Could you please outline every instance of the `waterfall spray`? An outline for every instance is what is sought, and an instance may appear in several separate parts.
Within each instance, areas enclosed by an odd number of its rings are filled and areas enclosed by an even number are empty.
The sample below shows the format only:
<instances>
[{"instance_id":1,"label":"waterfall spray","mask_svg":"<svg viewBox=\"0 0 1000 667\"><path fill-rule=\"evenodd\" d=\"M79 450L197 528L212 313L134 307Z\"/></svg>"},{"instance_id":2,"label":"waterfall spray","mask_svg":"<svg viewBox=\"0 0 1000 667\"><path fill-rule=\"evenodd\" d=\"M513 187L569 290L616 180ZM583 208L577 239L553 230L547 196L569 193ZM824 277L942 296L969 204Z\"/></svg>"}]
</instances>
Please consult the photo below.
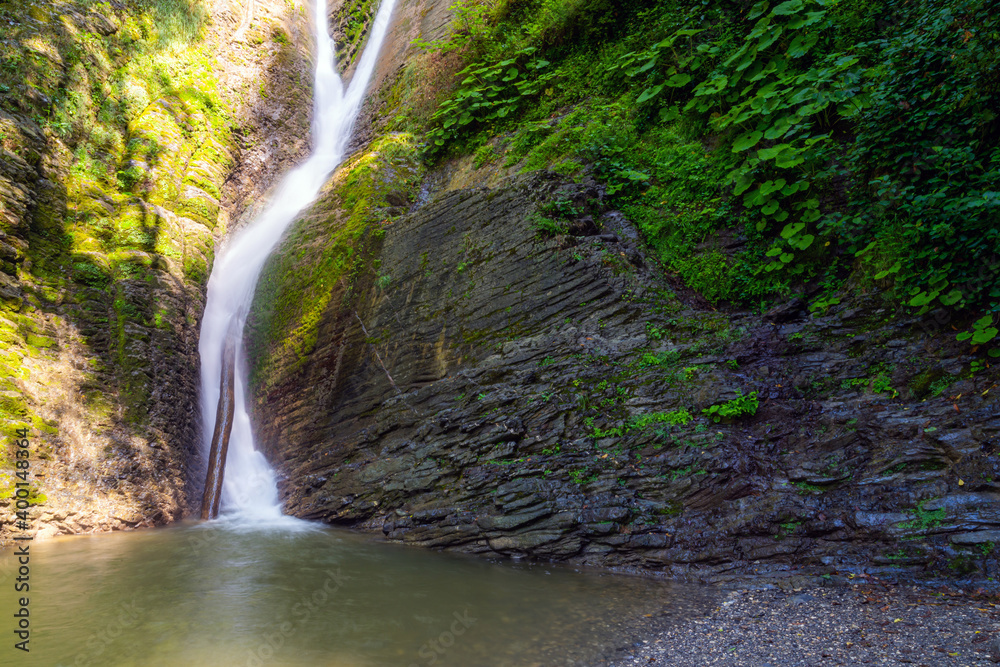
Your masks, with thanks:
<instances>
[{"instance_id":1,"label":"waterfall spray","mask_svg":"<svg viewBox=\"0 0 1000 667\"><path fill-rule=\"evenodd\" d=\"M225 418L233 423L220 429L223 433L232 428L228 440L218 444L224 449L228 444L228 455L218 473L221 478L221 509L223 514L257 521L280 519L281 513L275 474L263 455L255 449L246 400L246 370L242 347L243 330L258 278L265 263L286 230L302 210L314 200L331 173L341 162L386 33L395 0L383 0L373 23L369 39L347 90L335 72L334 47L327 28L326 0L315 0L316 56L314 87L313 151L305 162L288 173L281 181L270 204L257 218L233 237L217 255L208 285L208 293L199 342L201 365L201 405L203 417L203 452L208 456L220 401L221 388L229 384L223 377L227 342L235 348L235 367L232 385L232 413ZM218 507L218 499L206 499L210 506Z\"/></svg>"}]
</instances>

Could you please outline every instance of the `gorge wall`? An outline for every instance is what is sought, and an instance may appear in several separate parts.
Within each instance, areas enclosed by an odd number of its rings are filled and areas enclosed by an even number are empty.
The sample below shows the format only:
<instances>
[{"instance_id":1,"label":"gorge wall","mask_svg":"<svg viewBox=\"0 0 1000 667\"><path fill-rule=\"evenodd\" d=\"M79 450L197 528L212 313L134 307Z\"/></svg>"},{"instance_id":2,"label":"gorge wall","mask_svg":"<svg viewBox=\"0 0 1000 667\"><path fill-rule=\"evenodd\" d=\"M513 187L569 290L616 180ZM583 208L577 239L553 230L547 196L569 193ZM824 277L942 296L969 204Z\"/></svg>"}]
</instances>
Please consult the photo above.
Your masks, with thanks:
<instances>
[{"instance_id":1,"label":"gorge wall","mask_svg":"<svg viewBox=\"0 0 1000 667\"><path fill-rule=\"evenodd\" d=\"M414 137L392 117L407 105L420 106L419 89L403 67L378 82L361 134L371 140L340 168L318 202L300 219L264 270L246 332L257 442L278 470L287 513L380 534L392 541L464 552L647 569L721 582L754 574L785 585L867 574L981 579L997 575L995 543L1000 537L1000 485L995 454L1000 436L995 372L959 343L939 311L927 317L893 316L877 293L849 288L824 309L808 309L809 294L785 300L766 312L717 308L660 268L625 215L611 206L606 187L587 170L571 179L517 160L454 158L427 172Z\"/></svg>"},{"instance_id":2,"label":"gorge wall","mask_svg":"<svg viewBox=\"0 0 1000 667\"><path fill-rule=\"evenodd\" d=\"M834 580L864 572L881 576L996 577L1000 519L1000 424L996 368L954 337L954 316L940 309L919 315L892 309L872 283L848 282L819 308L815 283L765 309L713 305L710 281L693 288L645 242L643 223L622 211L607 172L563 152L557 139L617 126L620 116L577 117L587 100L464 152L427 162L423 131L441 99L455 89L462 52L414 47L475 29L474 21L457 30L444 0L400 0L350 157L288 235L262 275L245 336L257 441L279 472L286 511L422 547L661 571L719 581L756 574L793 586L806 577ZM10 430L30 424L35 480L31 500L43 535L124 528L179 520L196 500L203 463L197 453L197 332L215 245L254 214L276 176L307 150L311 75L303 2L217 0L212 5L166 0L145 5L75 2L0 6L11 35L0 44L0 204L0 328L6 344L0 366L0 418ZM372 0L344 0L329 8L346 77L375 7ZM730 228L691 248L712 258L734 253L747 242ZM8 535L15 470L12 451L5 442L0 524ZM550 154L512 150L519 132L536 133ZM693 147L699 157L715 150L714 140ZM707 180L696 161L683 168Z\"/></svg>"},{"instance_id":3,"label":"gorge wall","mask_svg":"<svg viewBox=\"0 0 1000 667\"><path fill-rule=\"evenodd\" d=\"M0 420L6 426L0 468L0 540L14 527L14 430L28 428L31 454L31 526L41 536L117 529L175 521L187 512L202 484L197 410L198 328L214 247L278 172L306 148L311 79L302 3L221 1L206 4L166 0L154 3L0 3L4 37L0 44L0 239L3 297Z\"/></svg>"},{"instance_id":4,"label":"gorge wall","mask_svg":"<svg viewBox=\"0 0 1000 667\"><path fill-rule=\"evenodd\" d=\"M256 389L253 405L259 442L282 473L286 512L381 533L391 540L461 551L698 573L716 580L753 573L840 576L847 572L966 574L996 572L990 550L1000 527L995 451L1000 428L992 382L961 380L948 391L959 398L930 397L931 379L962 373L967 360L939 346L942 338L911 323L885 325L859 295L817 317L793 302L762 316L718 312L671 288L645 257L627 219L603 208L597 183L566 184L552 174L538 173L501 180L491 187L442 189L404 215L390 200L405 198L391 159L377 164L383 183L384 222L366 230L352 251L365 257L330 287L321 307L285 326L302 337L269 337L282 303L314 303L285 278L283 256L307 268L325 251L340 259L345 247L323 248L345 225L341 198L351 195L345 176L302 222L265 274L248 330ZM566 235L543 237L532 223L532 213L551 199L570 199L584 212ZM754 392L760 405L756 413L713 421L701 411Z\"/></svg>"}]
</instances>

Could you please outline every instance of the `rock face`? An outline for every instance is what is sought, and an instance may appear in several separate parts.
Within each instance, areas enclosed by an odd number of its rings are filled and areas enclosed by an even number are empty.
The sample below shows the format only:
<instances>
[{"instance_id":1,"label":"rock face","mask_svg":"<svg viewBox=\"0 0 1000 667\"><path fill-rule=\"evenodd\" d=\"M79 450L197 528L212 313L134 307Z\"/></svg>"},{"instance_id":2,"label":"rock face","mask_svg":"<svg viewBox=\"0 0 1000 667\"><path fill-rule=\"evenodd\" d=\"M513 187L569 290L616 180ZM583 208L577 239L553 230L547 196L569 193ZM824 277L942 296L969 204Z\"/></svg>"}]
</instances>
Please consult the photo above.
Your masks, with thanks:
<instances>
[{"instance_id":1,"label":"rock face","mask_svg":"<svg viewBox=\"0 0 1000 667\"><path fill-rule=\"evenodd\" d=\"M792 304L767 314L722 313L675 296L635 242L636 233L620 213L605 210L597 183L566 184L540 172L502 181L496 187L443 190L414 204L414 211L360 235L354 269L310 316L314 332L307 345L288 346L267 315L281 298L292 303L301 285L284 288L281 267L297 256L305 265L344 224L337 185L327 192L267 268L248 329L258 441L281 473L285 509L298 516L380 532L390 540L452 550L693 573L718 581L754 572L782 578L855 572L996 576L994 546L1000 525L1000 479L995 452L1000 440L1000 413L991 381L968 373L970 361L941 346L944 338L916 321L884 325L884 313L867 313L862 295L813 316ZM552 202L573 202L576 213L556 236L541 232L539 214L553 210ZM372 220L393 210L384 197Z\"/></svg>"},{"instance_id":2,"label":"rock face","mask_svg":"<svg viewBox=\"0 0 1000 667\"><path fill-rule=\"evenodd\" d=\"M28 429L31 455L30 531L43 535L107 530L169 522L186 514L203 481L197 444L198 326L215 244L256 191L240 187L240 177L251 177L261 192L284 158L305 147L304 140L271 147L254 169L262 133L279 143L283 135L267 123L277 98L296 103L310 65L282 27L284 17L304 5L277 0L252 3L256 16L242 16L241 3L211 3L166 3L126 6L75 2L5 5L0 12L5 31L0 56L7 63L0 76L0 332L5 346L0 359L0 419L6 430L0 454L0 544L16 529L11 495L16 478L11 440L15 429ZM308 125L308 106L282 130L294 138ZM244 41L229 39L248 18Z\"/></svg>"}]
</instances>

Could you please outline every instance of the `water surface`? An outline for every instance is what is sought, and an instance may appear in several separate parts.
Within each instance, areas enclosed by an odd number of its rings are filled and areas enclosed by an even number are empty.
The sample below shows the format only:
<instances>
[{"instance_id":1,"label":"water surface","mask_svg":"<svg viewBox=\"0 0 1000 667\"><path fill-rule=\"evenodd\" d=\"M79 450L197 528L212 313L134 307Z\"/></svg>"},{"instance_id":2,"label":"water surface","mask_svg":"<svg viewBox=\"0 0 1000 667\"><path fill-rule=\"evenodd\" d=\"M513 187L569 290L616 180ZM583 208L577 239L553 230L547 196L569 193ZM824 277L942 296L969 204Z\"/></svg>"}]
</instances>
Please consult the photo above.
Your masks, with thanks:
<instances>
[{"instance_id":1,"label":"water surface","mask_svg":"<svg viewBox=\"0 0 1000 667\"><path fill-rule=\"evenodd\" d=\"M502 565L479 559L373 542L364 536L290 520L285 526L255 530L222 521L107 535L70 537L32 545L30 607L32 627L30 659L6 644L0 652L3 665L218 666L255 665L365 667L384 666L597 665L657 626L708 606L710 592L642 578L535 565ZM12 637L15 593L0 595L0 618L8 619L0 630L5 637ZM10 552L0 556L0 586L10 591L16 565Z\"/></svg>"}]
</instances>

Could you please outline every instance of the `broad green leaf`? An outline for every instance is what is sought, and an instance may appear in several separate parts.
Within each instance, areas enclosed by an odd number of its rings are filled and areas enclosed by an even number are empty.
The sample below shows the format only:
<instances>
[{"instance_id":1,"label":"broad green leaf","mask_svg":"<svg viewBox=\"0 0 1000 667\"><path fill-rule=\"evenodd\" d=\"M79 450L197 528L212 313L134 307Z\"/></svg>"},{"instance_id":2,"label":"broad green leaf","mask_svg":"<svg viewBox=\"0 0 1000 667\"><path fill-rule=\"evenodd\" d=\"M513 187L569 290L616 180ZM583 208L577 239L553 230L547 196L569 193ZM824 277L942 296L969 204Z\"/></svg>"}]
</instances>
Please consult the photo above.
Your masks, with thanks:
<instances>
[{"instance_id":1,"label":"broad green leaf","mask_svg":"<svg viewBox=\"0 0 1000 667\"><path fill-rule=\"evenodd\" d=\"M679 73L673 75L668 80L665 85L672 87L680 87L685 85L691 81L691 76L686 73Z\"/></svg>"},{"instance_id":2,"label":"broad green leaf","mask_svg":"<svg viewBox=\"0 0 1000 667\"><path fill-rule=\"evenodd\" d=\"M925 306L931 303L935 299L937 298L940 293L939 291L934 291L930 292L921 292L910 300L909 305L914 307L919 306Z\"/></svg>"},{"instance_id":3,"label":"broad green leaf","mask_svg":"<svg viewBox=\"0 0 1000 667\"><path fill-rule=\"evenodd\" d=\"M636 73L642 73L647 71L651 69L657 64L658 56L654 56L636 70Z\"/></svg>"},{"instance_id":4,"label":"broad green leaf","mask_svg":"<svg viewBox=\"0 0 1000 667\"><path fill-rule=\"evenodd\" d=\"M784 253L779 258L781 262L787 264L791 262L794 258L794 254L788 253Z\"/></svg>"},{"instance_id":5,"label":"broad green leaf","mask_svg":"<svg viewBox=\"0 0 1000 667\"><path fill-rule=\"evenodd\" d=\"M765 12L766 12L770 4L770 3L765 0L757 3L752 7L747 16L748 19L752 20L760 16Z\"/></svg>"},{"instance_id":6,"label":"broad green leaf","mask_svg":"<svg viewBox=\"0 0 1000 667\"><path fill-rule=\"evenodd\" d=\"M657 96L664 89L664 84L660 84L660 85L645 89L641 95L636 100L637 104L641 104L652 98Z\"/></svg>"},{"instance_id":7,"label":"broad green leaf","mask_svg":"<svg viewBox=\"0 0 1000 667\"><path fill-rule=\"evenodd\" d=\"M761 187L762 193L766 195L778 190L784 188L786 183L785 179L779 179L775 180L769 180L762 184Z\"/></svg>"},{"instance_id":8,"label":"broad green leaf","mask_svg":"<svg viewBox=\"0 0 1000 667\"><path fill-rule=\"evenodd\" d=\"M665 122L669 122L677 120L681 118L681 115L676 106L673 106L661 108L659 114L661 121Z\"/></svg>"},{"instance_id":9,"label":"broad green leaf","mask_svg":"<svg viewBox=\"0 0 1000 667\"><path fill-rule=\"evenodd\" d=\"M737 178L733 193L735 195L740 195L742 194L753 185L753 181L747 174L743 173Z\"/></svg>"},{"instance_id":10,"label":"broad green leaf","mask_svg":"<svg viewBox=\"0 0 1000 667\"><path fill-rule=\"evenodd\" d=\"M786 142L769 148L758 150L757 154L760 159L765 160L773 159L787 149L788 149L792 146Z\"/></svg>"},{"instance_id":11,"label":"broad green leaf","mask_svg":"<svg viewBox=\"0 0 1000 667\"><path fill-rule=\"evenodd\" d=\"M975 322L974 327L977 329L982 329L991 325L993 320L993 315L986 315L980 319Z\"/></svg>"},{"instance_id":12,"label":"broad green leaf","mask_svg":"<svg viewBox=\"0 0 1000 667\"><path fill-rule=\"evenodd\" d=\"M649 175L644 173L633 170L625 170L619 174L633 181L647 181L651 178Z\"/></svg>"},{"instance_id":13,"label":"broad green leaf","mask_svg":"<svg viewBox=\"0 0 1000 667\"><path fill-rule=\"evenodd\" d=\"M775 165L779 168L789 168L794 167L804 162L804 158L801 153L801 152L792 148L790 148L781 152L775 159Z\"/></svg>"},{"instance_id":14,"label":"broad green leaf","mask_svg":"<svg viewBox=\"0 0 1000 667\"><path fill-rule=\"evenodd\" d=\"M973 336L971 341L975 344L982 344L990 341L994 339L1000 331L995 327L991 327L985 330L977 331Z\"/></svg>"},{"instance_id":15,"label":"broad green leaf","mask_svg":"<svg viewBox=\"0 0 1000 667\"><path fill-rule=\"evenodd\" d=\"M787 55L792 58L799 58L808 54L818 40L819 36L818 31L806 34L799 34L793 39L787 51Z\"/></svg>"},{"instance_id":16,"label":"broad green leaf","mask_svg":"<svg viewBox=\"0 0 1000 667\"><path fill-rule=\"evenodd\" d=\"M760 37L757 46L758 51L763 51L772 44L779 38L783 31L782 26L772 26L770 31L766 34Z\"/></svg>"},{"instance_id":17,"label":"broad green leaf","mask_svg":"<svg viewBox=\"0 0 1000 667\"><path fill-rule=\"evenodd\" d=\"M861 250L856 252L854 256L859 257L865 254L871 250L877 245L877 241L871 241L866 247ZM919 288L915 288L915 291L910 294L916 294Z\"/></svg>"},{"instance_id":18,"label":"broad green leaf","mask_svg":"<svg viewBox=\"0 0 1000 667\"><path fill-rule=\"evenodd\" d=\"M783 252L781 248L774 247L769 250L765 254L765 256L770 257L775 257L779 255Z\"/></svg>"},{"instance_id":19,"label":"broad green leaf","mask_svg":"<svg viewBox=\"0 0 1000 667\"><path fill-rule=\"evenodd\" d=\"M768 215L772 215L778 210L779 206L778 202L775 200L770 200L767 204L763 206L761 210L763 214Z\"/></svg>"},{"instance_id":20,"label":"broad green leaf","mask_svg":"<svg viewBox=\"0 0 1000 667\"><path fill-rule=\"evenodd\" d=\"M888 276L888 275L896 273L901 270L902 266L901 261L897 261L892 267L883 271L879 272L875 275L875 280L881 280Z\"/></svg>"},{"instance_id":21,"label":"broad green leaf","mask_svg":"<svg viewBox=\"0 0 1000 667\"><path fill-rule=\"evenodd\" d=\"M755 146L763 137L763 133L759 131L751 131L739 136L734 143L732 148L732 152L737 153L747 150Z\"/></svg>"},{"instance_id":22,"label":"broad green leaf","mask_svg":"<svg viewBox=\"0 0 1000 667\"><path fill-rule=\"evenodd\" d=\"M815 239L814 235L810 234L806 234L790 240L789 244L800 250L805 250L811 246Z\"/></svg>"},{"instance_id":23,"label":"broad green leaf","mask_svg":"<svg viewBox=\"0 0 1000 667\"><path fill-rule=\"evenodd\" d=\"M794 222L786 225L785 226L780 234L782 238L787 240L795 236L805 228L805 224L798 222Z\"/></svg>"},{"instance_id":24,"label":"broad green leaf","mask_svg":"<svg viewBox=\"0 0 1000 667\"><path fill-rule=\"evenodd\" d=\"M776 120L772 126L765 132L765 139L772 140L781 138L787 135L789 129L794 125L797 120L796 116L792 115L786 115Z\"/></svg>"},{"instance_id":25,"label":"broad green leaf","mask_svg":"<svg viewBox=\"0 0 1000 667\"><path fill-rule=\"evenodd\" d=\"M781 3L774 8L771 13L775 15L791 15L801 10L803 6L803 0L787 0Z\"/></svg>"},{"instance_id":26,"label":"broad green leaf","mask_svg":"<svg viewBox=\"0 0 1000 667\"><path fill-rule=\"evenodd\" d=\"M744 201L744 206L749 207L761 205L765 202L766 199L759 187L744 194L743 203Z\"/></svg>"},{"instance_id":27,"label":"broad green leaf","mask_svg":"<svg viewBox=\"0 0 1000 667\"><path fill-rule=\"evenodd\" d=\"M940 297L940 300L943 305L949 306L953 305L958 302L962 299L962 292L956 289ZM900 262L897 262L896 266L900 266Z\"/></svg>"}]
</instances>

